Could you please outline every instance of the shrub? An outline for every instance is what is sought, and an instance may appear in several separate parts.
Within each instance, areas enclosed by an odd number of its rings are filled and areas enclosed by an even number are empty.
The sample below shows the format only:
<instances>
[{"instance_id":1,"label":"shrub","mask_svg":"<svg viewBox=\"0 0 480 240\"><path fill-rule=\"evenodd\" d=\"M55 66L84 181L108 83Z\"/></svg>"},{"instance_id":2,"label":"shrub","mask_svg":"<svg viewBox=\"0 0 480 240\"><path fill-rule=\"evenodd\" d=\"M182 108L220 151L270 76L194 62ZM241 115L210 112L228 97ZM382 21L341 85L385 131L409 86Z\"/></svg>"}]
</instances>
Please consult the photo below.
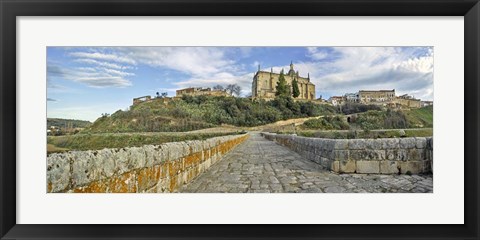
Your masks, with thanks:
<instances>
[{"instance_id":1,"label":"shrub","mask_svg":"<svg viewBox=\"0 0 480 240\"><path fill-rule=\"evenodd\" d=\"M332 130L344 130L349 129L349 124L344 121L342 117L338 116L325 116L325 117L317 119L311 119L304 122L303 126L308 129L313 129Z\"/></svg>"}]
</instances>

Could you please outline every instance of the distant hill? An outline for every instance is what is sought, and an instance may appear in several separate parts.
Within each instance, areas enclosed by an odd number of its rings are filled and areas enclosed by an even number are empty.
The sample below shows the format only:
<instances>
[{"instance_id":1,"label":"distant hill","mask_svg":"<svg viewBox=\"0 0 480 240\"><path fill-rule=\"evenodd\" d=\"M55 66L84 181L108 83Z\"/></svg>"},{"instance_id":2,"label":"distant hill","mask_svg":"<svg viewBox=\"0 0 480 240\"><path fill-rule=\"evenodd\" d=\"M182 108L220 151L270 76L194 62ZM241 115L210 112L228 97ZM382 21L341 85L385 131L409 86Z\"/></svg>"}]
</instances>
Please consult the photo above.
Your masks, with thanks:
<instances>
[{"instance_id":1,"label":"distant hill","mask_svg":"<svg viewBox=\"0 0 480 240\"><path fill-rule=\"evenodd\" d=\"M252 100L248 98L244 98L209 96L184 96L183 98L167 102L154 100L146 102L133 106L127 111L120 110L108 116L104 116L96 120L91 126L84 130L85 133L118 132L179 132L195 130L219 126L226 124L243 127L249 127L262 125L288 119L333 114L337 112L333 106L316 104L309 102L296 102L289 98L280 98L271 101L257 100Z\"/></svg>"},{"instance_id":2,"label":"distant hill","mask_svg":"<svg viewBox=\"0 0 480 240\"><path fill-rule=\"evenodd\" d=\"M60 128L85 128L91 125L92 123L88 121L80 120L69 119L53 118L47 118L47 128L49 128L53 126Z\"/></svg>"}]
</instances>

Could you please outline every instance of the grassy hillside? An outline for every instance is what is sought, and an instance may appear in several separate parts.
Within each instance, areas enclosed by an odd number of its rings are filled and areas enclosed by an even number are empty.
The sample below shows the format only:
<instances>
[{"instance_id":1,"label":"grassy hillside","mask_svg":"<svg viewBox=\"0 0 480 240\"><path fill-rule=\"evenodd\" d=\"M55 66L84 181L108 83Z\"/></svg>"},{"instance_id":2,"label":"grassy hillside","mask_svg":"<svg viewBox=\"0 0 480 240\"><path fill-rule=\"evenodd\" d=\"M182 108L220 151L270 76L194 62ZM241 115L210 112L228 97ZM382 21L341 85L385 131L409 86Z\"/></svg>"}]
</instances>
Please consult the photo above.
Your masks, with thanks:
<instances>
[{"instance_id":1,"label":"grassy hillside","mask_svg":"<svg viewBox=\"0 0 480 240\"><path fill-rule=\"evenodd\" d=\"M343 117L339 116L327 116L322 118L316 119L307 120L302 126L302 128L307 129L313 129L332 130L345 130L349 129L349 124L345 121Z\"/></svg>"},{"instance_id":2,"label":"grassy hillside","mask_svg":"<svg viewBox=\"0 0 480 240\"><path fill-rule=\"evenodd\" d=\"M69 128L84 128L90 126L92 123L88 121L79 120L69 119L51 118L47 118L47 128L49 128L52 126L54 126L62 128L68 127Z\"/></svg>"},{"instance_id":3,"label":"grassy hillside","mask_svg":"<svg viewBox=\"0 0 480 240\"><path fill-rule=\"evenodd\" d=\"M413 109L405 112L406 117L408 121L412 127L433 127L433 106L428 106L421 108L417 109Z\"/></svg>"},{"instance_id":4,"label":"grassy hillside","mask_svg":"<svg viewBox=\"0 0 480 240\"><path fill-rule=\"evenodd\" d=\"M363 129L388 129L411 128L433 128L433 106L428 106L423 108L408 110L398 111L394 110L378 111L374 110L368 111L364 113L359 114L355 122L357 124Z\"/></svg>"},{"instance_id":5,"label":"grassy hillside","mask_svg":"<svg viewBox=\"0 0 480 240\"><path fill-rule=\"evenodd\" d=\"M372 138L388 138L411 137L429 137L433 136L433 128L425 128L423 129L408 129L404 130L405 135L401 134L399 130L382 130L360 131L355 131L351 130L345 131L340 130L334 131L311 131L305 130L299 131L296 133L300 136L321 138L342 139L349 139Z\"/></svg>"},{"instance_id":6,"label":"grassy hillside","mask_svg":"<svg viewBox=\"0 0 480 240\"><path fill-rule=\"evenodd\" d=\"M149 144L156 145L168 142L175 142L189 140L201 140L213 137L236 134L234 131L230 133L143 133L121 134L82 134L59 136L49 136L47 139L47 153L67 151L70 150L93 150L107 148L117 148L138 146L149 145Z\"/></svg>"},{"instance_id":7,"label":"grassy hillside","mask_svg":"<svg viewBox=\"0 0 480 240\"><path fill-rule=\"evenodd\" d=\"M300 128L306 130L310 129L319 130L337 130L360 129L366 130L383 129L397 129L420 128L433 128L433 106L429 106L423 108L408 110L393 110L389 109L383 110L367 110L366 112L358 113L356 118L349 124L346 120L345 116L338 115L336 116L329 116L318 119L307 120Z\"/></svg>"},{"instance_id":8,"label":"grassy hillside","mask_svg":"<svg viewBox=\"0 0 480 240\"><path fill-rule=\"evenodd\" d=\"M324 105L320 105L309 102L296 102L289 98L279 98L275 100L267 102L262 100L256 101L245 98L202 96L195 97L185 96L183 98L166 104L160 101L153 101L147 102L134 106L128 111L118 111L108 116L101 117L94 122L85 132L95 133L106 132L180 132L201 129L218 126L222 124L226 124L243 127L257 126L291 118L307 117L332 114L336 112L335 107Z\"/></svg>"}]
</instances>

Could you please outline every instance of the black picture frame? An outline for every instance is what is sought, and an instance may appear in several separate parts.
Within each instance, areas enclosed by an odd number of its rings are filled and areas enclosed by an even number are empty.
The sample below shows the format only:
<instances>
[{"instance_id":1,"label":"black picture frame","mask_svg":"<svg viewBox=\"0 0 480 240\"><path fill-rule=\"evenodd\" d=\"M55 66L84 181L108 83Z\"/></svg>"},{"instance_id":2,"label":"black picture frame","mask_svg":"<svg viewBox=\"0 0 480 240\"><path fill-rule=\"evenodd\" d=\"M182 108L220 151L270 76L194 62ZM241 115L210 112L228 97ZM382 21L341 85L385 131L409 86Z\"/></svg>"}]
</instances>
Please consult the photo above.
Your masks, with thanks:
<instances>
[{"instance_id":1,"label":"black picture frame","mask_svg":"<svg viewBox=\"0 0 480 240\"><path fill-rule=\"evenodd\" d=\"M0 66L1 79L0 84L0 142L0 212L0 239L159 239L210 239L241 239L245 238L260 239L295 239L299 238L344 239L479 239L479 166L478 162L479 112L479 51L480 5L477 0L405 0L302 0L298 1L282 0L248 0L244 1L232 0L159 0L153 1L115 0L111 1L47 0L0 0L1 25L0 30L1 61ZM261 225L32 225L16 224L16 66L16 16L173 16L464 16L465 108L465 145L464 224L458 225Z\"/></svg>"}]
</instances>

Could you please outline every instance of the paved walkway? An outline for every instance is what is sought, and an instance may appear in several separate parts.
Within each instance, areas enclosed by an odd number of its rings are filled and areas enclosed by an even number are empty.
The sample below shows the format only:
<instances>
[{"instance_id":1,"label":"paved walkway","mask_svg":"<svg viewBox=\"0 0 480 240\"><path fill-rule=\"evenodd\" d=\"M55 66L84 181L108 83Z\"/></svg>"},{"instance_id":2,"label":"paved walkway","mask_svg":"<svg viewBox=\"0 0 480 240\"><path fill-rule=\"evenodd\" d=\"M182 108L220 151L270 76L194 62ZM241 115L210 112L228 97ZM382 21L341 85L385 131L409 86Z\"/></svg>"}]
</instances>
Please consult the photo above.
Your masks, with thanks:
<instances>
[{"instance_id":1,"label":"paved walkway","mask_svg":"<svg viewBox=\"0 0 480 240\"><path fill-rule=\"evenodd\" d=\"M350 174L336 174L324 169L319 165L304 158L297 153L264 138L257 133L252 133L249 139L224 156L225 157L189 184L179 189L179 192L206 192L259 193L302 192L325 193L337 192L433 192L432 176L422 175L384 175Z\"/></svg>"}]
</instances>

